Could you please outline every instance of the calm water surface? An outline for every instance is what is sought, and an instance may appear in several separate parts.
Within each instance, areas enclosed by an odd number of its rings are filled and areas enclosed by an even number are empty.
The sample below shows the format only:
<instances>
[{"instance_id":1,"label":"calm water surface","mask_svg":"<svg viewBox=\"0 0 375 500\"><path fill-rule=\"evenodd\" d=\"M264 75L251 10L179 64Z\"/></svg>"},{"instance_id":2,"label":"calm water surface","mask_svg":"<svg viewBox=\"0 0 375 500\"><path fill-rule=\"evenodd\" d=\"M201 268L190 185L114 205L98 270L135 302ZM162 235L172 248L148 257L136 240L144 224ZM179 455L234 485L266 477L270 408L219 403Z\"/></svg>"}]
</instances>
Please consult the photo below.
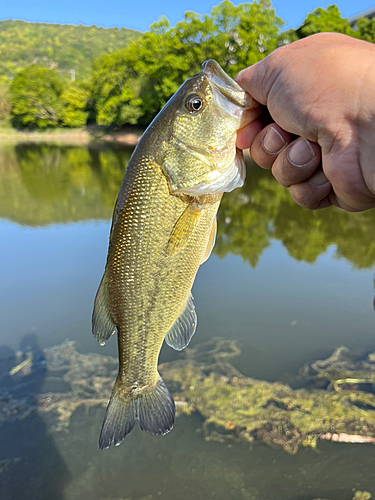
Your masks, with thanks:
<instances>
[{"instance_id":1,"label":"calm water surface","mask_svg":"<svg viewBox=\"0 0 375 500\"><path fill-rule=\"evenodd\" d=\"M297 207L269 173L249 164L247 182L243 188L225 196L218 216L218 236L213 255L200 269L193 290L198 317L198 329L190 345L195 346L214 337L237 340L242 354L232 362L243 375L270 381L291 381L305 363L328 357L341 344L358 351L375 351L375 314L373 310L373 271L375 260L375 211L349 214L332 209L312 213ZM34 412L21 421L0 421L0 499L167 499L199 499L310 500L319 497L341 500L351 500L354 489L375 492L375 446L319 443L319 453L303 448L294 457L256 442L251 451L246 444L206 442L202 436L200 415L178 417L173 432L162 438L148 435L135 429L120 447L101 452L96 447L104 411L102 407L75 410L67 430L55 432L43 416ZM26 351L30 337L40 350L73 339L79 352L118 356L114 338L102 349L91 335L90 322L93 300L105 263L111 214L131 151L99 146L87 148L45 145L1 146L0 153L0 358L9 359L19 350ZM183 356L164 345L159 362L178 360ZM32 390L42 392L46 381L41 382Z\"/></svg>"}]
</instances>

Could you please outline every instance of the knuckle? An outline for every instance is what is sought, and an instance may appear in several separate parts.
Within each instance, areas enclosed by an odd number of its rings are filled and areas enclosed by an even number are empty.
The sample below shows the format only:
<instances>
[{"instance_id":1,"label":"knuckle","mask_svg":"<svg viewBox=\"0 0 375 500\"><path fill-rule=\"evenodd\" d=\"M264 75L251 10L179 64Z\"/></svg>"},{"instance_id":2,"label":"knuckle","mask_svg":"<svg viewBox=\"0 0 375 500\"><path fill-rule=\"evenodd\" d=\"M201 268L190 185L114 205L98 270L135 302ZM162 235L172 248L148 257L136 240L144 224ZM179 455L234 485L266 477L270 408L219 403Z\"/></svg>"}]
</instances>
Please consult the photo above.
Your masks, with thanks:
<instances>
[{"instance_id":1,"label":"knuckle","mask_svg":"<svg viewBox=\"0 0 375 500\"><path fill-rule=\"evenodd\" d=\"M297 204L306 209L313 210L318 207L321 200L321 198L318 193L314 190L303 184L296 184L290 186L290 194L293 199Z\"/></svg>"},{"instance_id":2,"label":"knuckle","mask_svg":"<svg viewBox=\"0 0 375 500\"><path fill-rule=\"evenodd\" d=\"M290 165L286 158L285 152L282 152L279 156L275 161L272 168L272 172L274 176L279 183L285 187L289 187L292 185L305 179L301 177L301 172L298 172L297 167Z\"/></svg>"},{"instance_id":3,"label":"knuckle","mask_svg":"<svg viewBox=\"0 0 375 500\"><path fill-rule=\"evenodd\" d=\"M279 183L286 187L306 181L313 175L320 163L320 157L318 156L306 166L299 167L289 161L288 147L287 149L283 150L275 161L273 167L273 172L275 177Z\"/></svg>"},{"instance_id":4,"label":"knuckle","mask_svg":"<svg viewBox=\"0 0 375 500\"><path fill-rule=\"evenodd\" d=\"M275 162L273 166L272 167L272 173L278 183L285 187L289 188L291 186L292 182L285 175L283 171L283 168L279 166L279 162Z\"/></svg>"}]
</instances>

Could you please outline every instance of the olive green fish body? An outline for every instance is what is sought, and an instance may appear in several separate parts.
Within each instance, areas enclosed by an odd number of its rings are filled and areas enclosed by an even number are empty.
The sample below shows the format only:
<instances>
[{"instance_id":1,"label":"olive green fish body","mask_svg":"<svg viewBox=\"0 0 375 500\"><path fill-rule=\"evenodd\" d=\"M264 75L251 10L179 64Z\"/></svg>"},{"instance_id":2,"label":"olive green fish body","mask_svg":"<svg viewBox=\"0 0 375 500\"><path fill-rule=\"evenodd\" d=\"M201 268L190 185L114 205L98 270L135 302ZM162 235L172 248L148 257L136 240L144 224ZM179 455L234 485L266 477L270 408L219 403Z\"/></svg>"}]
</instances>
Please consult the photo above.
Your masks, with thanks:
<instances>
[{"instance_id":1,"label":"olive green fish body","mask_svg":"<svg viewBox=\"0 0 375 500\"><path fill-rule=\"evenodd\" d=\"M196 317L191 290L198 268L210 255L216 237L216 214L223 193L243 184L245 164L235 148L236 130L240 127L242 114L246 106L245 93L221 69L214 61L207 61L199 74L189 79L169 101L144 134L129 163L114 210L106 268L95 299L93 318L93 333L102 345L116 330L118 336L119 372L106 413L99 442L100 448L108 448L112 443L119 444L138 420L142 430L155 434L164 434L172 428L175 414L174 402L157 370L158 357L164 338L171 347L180 350L187 346L196 328Z\"/></svg>"},{"instance_id":2,"label":"olive green fish body","mask_svg":"<svg viewBox=\"0 0 375 500\"><path fill-rule=\"evenodd\" d=\"M157 360L165 336L182 311L182 306L186 305L194 279L207 247L221 197L221 195L200 197L205 203L200 205L198 200L193 201L170 195L166 179L161 169L152 158L144 157L134 165L129 165L125 183L119 197L126 199L123 207L116 209L116 221L112 233L106 271L110 312L118 332L120 367L120 377L130 394L132 390L147 390L148 386L154 384L157 377ZM173 232L177 223L191 206L191 229L184 239L183 248L177 248L173 243Z\"/></svg>"}]
</instances>

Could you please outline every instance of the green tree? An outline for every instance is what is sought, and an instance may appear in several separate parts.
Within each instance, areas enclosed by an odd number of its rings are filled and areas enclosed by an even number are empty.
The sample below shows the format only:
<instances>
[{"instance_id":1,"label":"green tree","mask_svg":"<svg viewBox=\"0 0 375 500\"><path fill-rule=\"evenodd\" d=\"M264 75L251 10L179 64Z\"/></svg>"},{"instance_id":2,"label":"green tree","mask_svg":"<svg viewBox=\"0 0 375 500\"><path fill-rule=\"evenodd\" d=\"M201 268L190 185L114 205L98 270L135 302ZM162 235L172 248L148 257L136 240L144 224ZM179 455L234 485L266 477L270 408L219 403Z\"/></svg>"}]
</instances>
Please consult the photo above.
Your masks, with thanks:
<instances>
[{"instance_id":1,"label":"green tree","mask_svg":"<svg viewBox=\"0 0 375 500\"><path fill-rule=\"evenodd\" d=\"M36 65L32 65L18 74L12 82L10 86L10 91L12 107L13 124L18 127L37 127L42 128L58 126L59 116L61 109L61 102L60 97L63 91L64 86L64 82L56 71L47 69Z\"/></svg>"},{"instance_id":2,"label":"green tree","mask_svg":"<svg viewBox=\"0 0 375 500\"><path fill-rule=\"evenodd\" d=\"M351 28L347 19L343 18L337 5L330 5L325 9L319 7L309 14L300 28L295 31L299 39L321 32L335 32L349 35L354 37L358 37L358 34Z\"/></svg>"},{"instance_id":3,"label":"green tree","mask_svg":"<svg viewBox=\"0 0 375 500\"><path fill-rule=\"evenodd\" d=\"M130 60L126 49L108 55L104 55L94 61L92 80L93 82L92 93L96 109L96 119L98 124L105 125L109 125L136 124L143 113L141 108L142 100L139 96L140 92L140 79L129 64Z\"/></svg>"},{"instance_id":4,"label":"green tree","mask_svg":"<svg viewBox=\"0 0 375 500\"><path fill-rule=\"evenodd\" d=\"M11 109L11 102L9 92L9 87L6 85L1 85L0 83L0 122L5 122L9 121L10 117Z\"/></svg>"},{"instance_id":5,"label":"green tree","mask_svg":"<svg viewBox=\"0 0 375 500\"><path fill-rule=\"evenodd\" d=\"M88 108L91 95L90 89L88 85L71 84L64 89L60 97L61 103L60 119L63 125L69 127L82 127L86 125L89 114Z\"/></svg>"},{"instance_id":6,"label":"green tree","mask_svg":"<svg viewBox=\"0 0 375 500\"><path fill-rule=\"evenodd\" d=\"M358 31L359 38L366 41L373 43L375 43L375 18L370 19L364 18L362 18L357 21Z\"/></svg>"},{"instance_id":7,"label":"green tree","mask_svg":"<svg viewBox=\"0 0 375 500\"><path fill-rule=\"evenodd\" d=\"M183 20L172 27L166 18L162 18L150 27L150 31L124 49L97 59L93 66L93 95L96 106L98 123L106 125L113 124L120 125L125 124L148 123L185 80L200 70L202 64L206 59L215 58L232 77L241 69L262 59L277 47L282 21L277 17L268 0L261 0L235 6L227 0L213 8L211 14L203 16L192 12L186 12Z\"/></svg>"}]
</instances>

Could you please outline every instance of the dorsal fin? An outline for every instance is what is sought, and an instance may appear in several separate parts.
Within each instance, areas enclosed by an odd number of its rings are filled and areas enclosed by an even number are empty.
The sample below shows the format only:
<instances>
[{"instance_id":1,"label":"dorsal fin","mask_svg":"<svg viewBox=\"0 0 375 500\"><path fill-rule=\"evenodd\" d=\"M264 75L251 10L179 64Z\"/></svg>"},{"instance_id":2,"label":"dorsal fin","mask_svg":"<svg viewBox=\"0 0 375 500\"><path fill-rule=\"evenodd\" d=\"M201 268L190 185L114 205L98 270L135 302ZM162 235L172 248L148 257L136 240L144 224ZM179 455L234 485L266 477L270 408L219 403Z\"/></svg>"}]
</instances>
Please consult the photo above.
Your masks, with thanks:
<instances>
[{"instance_id":1,"label":"dorsal fin","mask_svg":"<svg viewBox=\"0 0 375 500\"><path fill-rule=\"evenodd\" d=\"M197 318L193 301L193 297L190 292L188 300L182 312L168 332L165 337L165 340L168 345L174 349L179 351L185 348L189 343L196 330Z\"/></svg>"}]
</instances>

